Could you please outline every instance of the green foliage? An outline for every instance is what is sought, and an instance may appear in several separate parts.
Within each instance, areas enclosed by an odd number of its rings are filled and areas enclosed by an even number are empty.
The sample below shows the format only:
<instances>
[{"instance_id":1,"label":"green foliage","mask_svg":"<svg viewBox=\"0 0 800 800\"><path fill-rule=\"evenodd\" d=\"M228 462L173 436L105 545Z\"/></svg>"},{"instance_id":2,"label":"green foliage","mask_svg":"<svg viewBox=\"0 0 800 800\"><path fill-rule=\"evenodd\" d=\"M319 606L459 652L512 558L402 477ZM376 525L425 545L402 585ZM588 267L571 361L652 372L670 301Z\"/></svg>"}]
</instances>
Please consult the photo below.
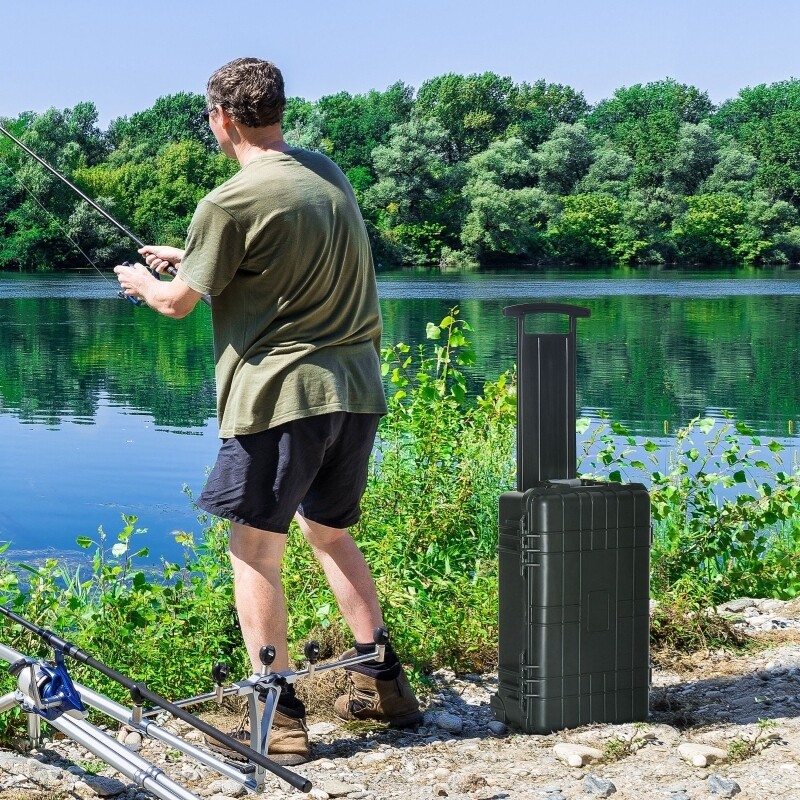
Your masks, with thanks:
<instances>
[{"instance_id":1,"label":"green foliage","mask_svg":"<svg viewBox=\"0 0 800 800\"><path fill-rule=\"evenodd\" d=\"M471 329L454 308L439 324L427 324L427 343L415 351L401 343L383 350L383 370L391 381L390 412L381 425L374 469L363 504L363 516L354 533L373 569L389 626L406 657L424 668L448 664L457 668L480 668L493 663L496 634L496 497L511 486L514 394L507 375L485 385L482 396L469 398L464 370L474 362L469 336Z\"/></svg>"},{"instance_id":2,"label":"green foliage","mask_svg":"<svg viewBox=\"0 0 800 800\"><path fill-rule=\"evenodd\" d=\"M288 99L283 130L289 144L326 152L342 167L357 193L377 261L382 265L438 266L443 269L499 266L691 264L729 266L788 266L800 263L800 228L790 213L800 208L800 82L793 80L746 89L716 110L703 90L668 79L621 88L592 108L575 89L541 80L525 84L490 72L465 76L451 73L426 80L417 91L402 82L357 96L341 91L312 102L296 97ZM28 112L6 123L23 140L94 198L98 198L143 239L181 245L196 200L235 172L237 164L223 156L200 112L206 104L202 95L181 93L157 99L152 108L113 121L105 134L96 128L97 112L89 102L62 111ZM80 247L104 262L120 257L119 234L98 219L93 229L79 199L6 140L0 137L0 158L10 171L0 168L0 268L23 270L67 269L79 259L63 230L73 232ZM22 191L14 172L31 190Z\"/></svg>"},{"instance_id":3,"label":"green foliage","mask_svg":"<svg viewBox=\"0 0 800 800\"><path fill-rule=\"evenodd\" d=\"M568 262L586 265L614 263L615 259L615 248L616 230L623 217L619 201L613 196L600 194L564 196L561 200L562 208L560 214L551 218L547 231L548 244L556 256Z\"/></svg>"},{"instance_id":4,"label":"green foliage","mask_svg":"<svg viewBox=\"0 0 800 800\"><path fill-rule=\"evenodd\" d=\"M641 445L650 463L630 458L636 442L619 423L598 425L583 446L584 463L613 480L643 479L650 486L655 537L653 550L652 589L656 597L668 595L688 582L705 600L716 604L738 596L791 598L800 594L800 573L797 568L797 556L800 551L800 467L782 463L783 444L775 440L761 441L744 422L734 422L727 414L722 421L697 417L677 432L669 448L646 439Z\"/></svg>"},{"instance_id":5,"label":"green foliage","mask_svg":"<svg viewBox=\"0 0 800 800\"><path fill-rule=\"evenodd\" d=\"M391 127L388 143L373 149L373 169L378 181L363 193L364 213L375 220L376 228L383 241L383 250L402 263L421 264L436 262L444 239L442 235L461 201L459 192L462 170L449 164L445 156L446 133L435 120L403 123Z\"/></svg>"},{"instance_id":6,"label":"green foliage","mask_svg":"<svg viewBox=\"0 0 800 800\"><path fill-rule=\"evenodd\" d=\"M396 82L384 92L372 91L364 95L353 96L346 92L320 98L315 107L321 121L322 140L326 143L324 149L345 172L358 167L366 168L370 166L372 153L376 147L387 143L392 126L409 121L412 105L412 89L401 82Z\"/></svg>"},{"instance_id":7,"label":"green foliage","mask_svg":"<svg viewBox=\"0 0 800 800\"><path fill-rule=\"evenodd\" d=\"M139 566L147 556L147 548L135 545L144 532L135 527L136 517L123 517L124 527L112 544L101 527L96 538L80 537L77 545L92 552L88 567L70 571L51 558L38 568L22 564L18 574L4 564L0 579L1 602L42 627L52 629L106 664L148 684L152 690L173 697L176 691L190 695L207 690L209 662L218 659L226 660L241 674L246 668L233 609L231 577L225 563L222 525L211 525L202 544L196 545L190 534L176 534L176 539L184 548L184 564L163 563L157 575ZM80 663L69 668L75 678L122 702L128 701L126 689ZM33 634L14 626L6 642L24 653L43 653L43 643Z\"/></svg>"}]
</instances>

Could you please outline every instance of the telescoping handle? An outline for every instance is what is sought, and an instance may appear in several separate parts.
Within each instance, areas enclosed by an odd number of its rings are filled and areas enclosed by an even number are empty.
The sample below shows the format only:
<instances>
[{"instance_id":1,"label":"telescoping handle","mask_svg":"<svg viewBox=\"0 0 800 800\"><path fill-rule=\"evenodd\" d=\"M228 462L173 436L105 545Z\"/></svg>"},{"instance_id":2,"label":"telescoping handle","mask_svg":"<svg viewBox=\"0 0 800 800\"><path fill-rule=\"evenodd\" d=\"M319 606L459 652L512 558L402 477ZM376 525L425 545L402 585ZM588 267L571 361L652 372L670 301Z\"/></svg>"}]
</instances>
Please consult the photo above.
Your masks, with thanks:
<instances>
[{"instance_id":1,"label":"telescoping handle","mask_svg":"<svg viewBox=\"0 0 800 800\"><path fill-rule=\"evenodd\" d=\"M517 431L517 489L522 492L546 480L575 478L576 474L576 331L578 318L591 316L589 308L557 303L534 303L509 306L503 309L503 315L517 318L518 347ZM530 333L525 330L527 317L537 314L560 314L569 316L569 331L565 333Z\"/></svg>"}]
</instances>

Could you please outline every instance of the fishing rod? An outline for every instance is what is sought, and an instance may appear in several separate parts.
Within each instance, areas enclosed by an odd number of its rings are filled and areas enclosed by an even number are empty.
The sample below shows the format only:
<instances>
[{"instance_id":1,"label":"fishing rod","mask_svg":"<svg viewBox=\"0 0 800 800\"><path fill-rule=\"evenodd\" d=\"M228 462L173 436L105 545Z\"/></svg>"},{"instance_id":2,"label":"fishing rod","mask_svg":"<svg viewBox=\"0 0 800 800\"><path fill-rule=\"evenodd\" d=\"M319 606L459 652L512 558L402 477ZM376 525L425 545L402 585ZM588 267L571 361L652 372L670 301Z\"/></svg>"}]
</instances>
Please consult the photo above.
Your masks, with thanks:
<instances>
[{"instance_id":1,"label":"fishing rod","mask_svg":"<svg viewBox=\"0 0 800 800\"><path fill-rule=\"evenodd\" d=\"M146 243L138 237L74 184L54 168L4 127L0 124L0 132L5 135L52 174L61 181L136 244L138 248L146 247ZM138 305L144 304L144 301L140 301L120 291L117 295ZM171 266L166 270L172 277L178 273L175 267ZM203 295L202 299L207 305L211 305L209 295ZM159 279L158 273L148 268L148 270L154 278ZM89 259L93 266L100 271L93 262ZM129 262L124 262L124 266L130 266Z\"/></svg>"},{"instance_id":2,"label":"fishing rod","mask_svg":"<svg viewBox=\"0 0 800 800\"><path fill-rule=\"evenodd\" d=\"M109 667L72 643L62 638L55 633L39 626L12 611L5 606L0 605L0 612L9 619L35 634L52 647L55 653L65 655L88 666L128 689L135 707L140 711L145 701L154 704L257 765L268 770L302 792L309 792L312 787L309 780L278 764L255 750L200 719L176 704L149 690L144 682L138 682ZM57 673L61 679L59 689L63 689L64 684L69 681L68 677L64 680L66 672ZM83 709L76 708L73 700L72 709L79 711ZM19 666L19 670L25 668L24 664ZM70 694L61 690L59 694Z\"/></svg>"}]
</instances>

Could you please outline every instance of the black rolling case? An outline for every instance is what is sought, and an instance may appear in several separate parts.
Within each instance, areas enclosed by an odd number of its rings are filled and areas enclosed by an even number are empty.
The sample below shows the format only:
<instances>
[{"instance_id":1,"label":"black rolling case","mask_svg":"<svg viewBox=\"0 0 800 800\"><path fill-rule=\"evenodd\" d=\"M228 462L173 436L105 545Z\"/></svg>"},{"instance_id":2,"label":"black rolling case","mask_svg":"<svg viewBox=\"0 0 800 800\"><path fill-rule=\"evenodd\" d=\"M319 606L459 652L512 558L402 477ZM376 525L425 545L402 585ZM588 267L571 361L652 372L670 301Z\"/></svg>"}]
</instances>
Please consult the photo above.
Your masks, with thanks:
<instances>
[{"instance_id":1,"label":"black rolling case","mask_svg":"<svg viewBox=\"0 0 800 800\"><path fill-rule=\"evenodd\" d=\"M649 687L649 563L651 530L649 494L643 485L591 481L576 479L576 450L575 351L577 318L589 316L589 309L559 304L533 304L506 307L503 314L518 318L518 350L517 491L505 493L499 500L499 688L490 700L494 718L529 733L546 733L591 723L621 723L647 719ZM569 333L526 333L526 318L540 313L569 315Z\"/></svg>"}]
</instances>

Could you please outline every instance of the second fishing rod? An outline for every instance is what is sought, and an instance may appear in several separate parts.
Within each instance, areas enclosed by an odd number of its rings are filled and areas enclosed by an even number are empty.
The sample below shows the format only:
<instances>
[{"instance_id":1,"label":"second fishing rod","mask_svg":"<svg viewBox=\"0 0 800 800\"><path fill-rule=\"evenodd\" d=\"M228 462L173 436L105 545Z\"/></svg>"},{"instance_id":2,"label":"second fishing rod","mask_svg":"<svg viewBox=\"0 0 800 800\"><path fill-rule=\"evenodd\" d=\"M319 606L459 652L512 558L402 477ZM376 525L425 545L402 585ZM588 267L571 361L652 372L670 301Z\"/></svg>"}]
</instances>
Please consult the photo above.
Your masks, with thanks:
<instances>
[{"instance_id":1,"label":"second fishing rod","mask_svg":"<svg viewBox=\"0 0 800 800\"><path fill-rule=\"evenodd\" d=\"M0 124L0 133L4 134L25 152L61 181L136 244L139 249L145 247L146 243L138 237L74 184L54 168L4 127ZM144 301L139 301L120 291L119 296L132 302L137 305L141 305ZM178 272L174 267L170 267L166 271L174 277ZM203 295L202 299L209 307L211 303L209 295ZM148 269L155 279L159 278L158 272Z\"/></svg>"}]
</instances>

